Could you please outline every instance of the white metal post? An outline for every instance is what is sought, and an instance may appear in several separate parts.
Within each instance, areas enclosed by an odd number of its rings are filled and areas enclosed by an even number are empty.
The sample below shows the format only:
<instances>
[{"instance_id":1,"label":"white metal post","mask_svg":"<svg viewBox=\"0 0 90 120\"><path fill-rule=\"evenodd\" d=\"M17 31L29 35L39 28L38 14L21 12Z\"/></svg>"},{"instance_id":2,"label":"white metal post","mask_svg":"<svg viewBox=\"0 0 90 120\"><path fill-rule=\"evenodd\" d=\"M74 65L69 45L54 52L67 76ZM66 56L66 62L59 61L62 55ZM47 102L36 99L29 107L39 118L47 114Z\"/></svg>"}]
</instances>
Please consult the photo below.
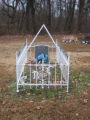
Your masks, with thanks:
<instances>
[{"instance_id":1,"label":"white metal post","mask_svg":"<svg viewBox=\"0 0 90 120\"><path fill-rule=\"evenodd\" d=\"M38 74L36 72L36 89L37 87L37 80ZM36 70L38 73L37 68L37 60L36 63Z\"/></svg>"},{"instance_id":2,"label":"white metal post","mask_svg":"<svg viewBox=\"0 0 90 120\"><path fill-rule=\"evenodd\" d=\"M68 73L67 84L67 93L69 90L69 74L70 62L70 56L68 56Z\"/></svg>"},{"instance_id":3,"label":"white metal post","mask_svg":"<svg viewBox=\"0 0 90 120\"><path fill-rule=\"evenodd\" d=\"M19 88L18 83L19 83L18 78L18 70L17 66L18 68L17 61L17 51L16 53L16 78L17 88L16 92L19 92Z\"/></svg>"},{"instance_id":4,"label":"white metal post","mask_svg":"<svg viewBox=\"0 0 90 120\"><path fill-rule=\"evenodd\" d=\"M49 63L48 70L49 68L48 79L48 87L49 89L50 79L50 61L49 59Z\"/></svg>"},{"instance_id":5,"label":"white metal post","mask_svg":"<svg viewBox=\"0 0 90 120\"><path fill-rule=\"evenodd\" d=\"M31 61L30 63L30 90L31 88Z\"/></svg>"},{"instance_id":6,"label":"white metal post","mask_svg":"<svg viewBox=\"0 0 90 120\"><path fill-rule=\"evenodd\" d=\"M42 90L44 88L43 84L44 84L43 74L44 66L43 65L44 61L42 59Z\"/></svg>"},{"instance_id":7,"label":"white metal post","mask_svg":"<svg viewBox=\"0 0 90 120\"><path fill-rule=\"evenodd\" d=\"M55 60L55 85L56 83L56 58ZM56 89L56 84L55 87Z\"/></svg>"}]
</instances>

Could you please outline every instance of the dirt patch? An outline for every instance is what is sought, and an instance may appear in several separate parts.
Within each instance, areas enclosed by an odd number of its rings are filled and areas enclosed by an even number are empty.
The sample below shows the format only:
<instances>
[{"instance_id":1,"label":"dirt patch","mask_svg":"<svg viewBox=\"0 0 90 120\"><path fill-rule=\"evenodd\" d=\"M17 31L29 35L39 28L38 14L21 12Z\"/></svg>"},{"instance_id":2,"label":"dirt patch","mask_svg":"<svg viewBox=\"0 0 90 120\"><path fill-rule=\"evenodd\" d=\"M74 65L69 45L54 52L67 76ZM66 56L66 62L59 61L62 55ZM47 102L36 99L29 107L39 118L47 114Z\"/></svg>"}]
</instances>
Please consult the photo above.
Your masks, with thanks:
<instances>
[{"instance_id":1,"label":"dirt patch","mask_svg":"<svg viewBox=\"0 0 90 120\"><path fill-rule=\"evenodd\" d=\"M90 61L89 63L90 59L90 52L68 52L68 53L70 56L70 64L71 68L75 69L84 68L90 68Z\"/></svg>"},{"instance_id":2,"label":"dirt patch","mask_svg":"<svg viewBox=\"0 0 90 120\"><path fill-rule=\"evenodd\" d=\"M86 63L86 62L89 63L90 63L90 56L85 56L87 57L83 57L82 60L82 61Z\"/></svg>"},{"instance_id":3,"label":"dirt patch","mask_svg":"<svg viewBox=\"0 0 90 120\"><path fill-rule=\"evenodd\" d=\"M15 70L14 66L15 68L16 60L16 51L17 51L21 48L24 43L27 37L28 41L28 45L30 43L34 36L30 35L24 36L19 36L15 35L17 36L4 36L0 37L0 63L6 65L4 66L9 66L9 70L10 68L12 72L13 67ZM90 45L82 45L79 41L77 44L71 43L63 43L61 39L61 35L53 35L53 36L56 41L56 38L61 45L69 54L70 55L71 67L75 67L75 68L79 67L78 68L82 66L83 63L85 68L85 64L87 68L87 66L90 66L89 62L90 52L89 53L90 49ZM36 39L36 43L37 41L42 42L43 42L43 41L47 43L47 41L50 42L51 42L51 41L48 36L44 35L45 36L40 36Z\"/></svg>"},{"instance_id":4,"label":"dirt patch","mask_svg":"<svg viewBox=\"0 0 90 120\"><path fill-rule=\"evenodd\" d=\"M0 36L0 120L18 120L16 119L23 120L68 120L76 120L74 119L81 120L89 120L90 118L90 87L88 86L79 94L81 95L77 97L72 94L68 94L67 97L68 98L63 100L59 99L55 98L50 98L52 99L48 100L44 98L42 100L32 101L32 99L30 97L28 100L26 96L25 100L22 99L24 98L20 96L16 99L12 97L10 97L8 89L8 86L14 81L15 83L15 79L16 73L15 74L16 55L16 51L18 51L22 46L25 41L26 37L28 39L28 43L30 43L34 36L30 35L24 36L19 36L15 35L17 36ZM60 44L61 43L61 46L67 51L70 56L70 67L77 70L83 67L84 68L86 68L90 70L90 45L82 45L80 42L76 44L72 43L68 43L66 44L61 41L61 35L53 35L56 41L56 38ZM46 35L44 36L39 36L38 40L40 41L45 40L46 42L50 40L49 39ZM84 105L83 101L86 102L85 100L89 100ZM88 92L86 93L88 94L84 94L84 91ZM14 80L12 79L13 77L14 79Z\"/></svg>"}]
</instances>

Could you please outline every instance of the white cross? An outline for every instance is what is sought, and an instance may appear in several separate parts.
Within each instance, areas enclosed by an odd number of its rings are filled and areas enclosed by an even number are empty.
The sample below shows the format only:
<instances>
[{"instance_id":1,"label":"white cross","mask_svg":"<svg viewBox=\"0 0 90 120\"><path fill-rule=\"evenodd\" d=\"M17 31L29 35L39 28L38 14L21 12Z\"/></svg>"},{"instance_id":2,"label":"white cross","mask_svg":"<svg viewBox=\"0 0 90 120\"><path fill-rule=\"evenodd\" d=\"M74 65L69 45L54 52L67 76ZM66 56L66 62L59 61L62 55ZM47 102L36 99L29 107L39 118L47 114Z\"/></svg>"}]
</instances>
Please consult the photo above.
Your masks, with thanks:
<instances>
[{"instance_id":1,"label":"white cross","mask_svg":"<svg viewBox=\"0 0 90 120\"><path fill-rule=\"evenodd\" d=\"M36 71L31 72L34 74L33 80L34 79L39 79L39 73Z\"/></svg>"}]
</instances>

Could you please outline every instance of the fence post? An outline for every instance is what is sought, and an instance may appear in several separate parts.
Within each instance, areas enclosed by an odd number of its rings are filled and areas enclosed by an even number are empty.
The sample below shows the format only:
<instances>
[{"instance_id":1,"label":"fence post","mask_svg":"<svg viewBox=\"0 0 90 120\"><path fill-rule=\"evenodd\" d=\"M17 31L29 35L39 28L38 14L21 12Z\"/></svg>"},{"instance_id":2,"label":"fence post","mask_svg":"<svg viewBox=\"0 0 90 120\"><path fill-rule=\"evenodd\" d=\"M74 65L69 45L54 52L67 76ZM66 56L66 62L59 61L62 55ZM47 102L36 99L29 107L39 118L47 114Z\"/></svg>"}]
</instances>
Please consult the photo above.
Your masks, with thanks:
<instances>
[{"instance_id":1,"label":"fence post","mask_svg":"<svg viewBox=\"0 0 90 120\"><path fill-rule=\"evenodd\" d=\"M18 70L17 66L18 68L17 61L17 51L16 54L16 81L17 87L16 92L19 92L18 79Z\"/></svg>"},{"instance_id":2,"label":"fence post","mask_svg":"<svg viewBox=\"0 0 90 120\"><path fill-rule=\"evenodd\" d=\"M67 92L69 92L69 76L70 64L70 56L68 56L68 72L67 85Z\"/></svg>"}]
</instances>

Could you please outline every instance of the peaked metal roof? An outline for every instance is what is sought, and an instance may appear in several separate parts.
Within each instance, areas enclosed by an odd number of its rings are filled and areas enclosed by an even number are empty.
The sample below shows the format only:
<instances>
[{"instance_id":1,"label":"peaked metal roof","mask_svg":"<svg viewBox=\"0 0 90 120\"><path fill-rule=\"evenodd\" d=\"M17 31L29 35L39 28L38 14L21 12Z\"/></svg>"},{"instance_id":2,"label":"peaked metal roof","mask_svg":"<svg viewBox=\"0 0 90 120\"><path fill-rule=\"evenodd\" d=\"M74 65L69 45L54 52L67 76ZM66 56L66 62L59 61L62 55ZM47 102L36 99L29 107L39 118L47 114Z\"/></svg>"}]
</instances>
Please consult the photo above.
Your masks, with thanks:
<instances>
[{"instance_id":1,"label":"peaked metal roof","mask_svg":"<svg viewBox=\"0 0 90 120\"><path fill-rule=\"evenodd\" d=\"M30 48L35 41L38 36L43 28L45 29L50 38L56 47L56 44L52 36L49 31L45 25L46 24L43 24L35 36L30 44L29 43L28 50Z\"/></svg>"}]
</instances>

